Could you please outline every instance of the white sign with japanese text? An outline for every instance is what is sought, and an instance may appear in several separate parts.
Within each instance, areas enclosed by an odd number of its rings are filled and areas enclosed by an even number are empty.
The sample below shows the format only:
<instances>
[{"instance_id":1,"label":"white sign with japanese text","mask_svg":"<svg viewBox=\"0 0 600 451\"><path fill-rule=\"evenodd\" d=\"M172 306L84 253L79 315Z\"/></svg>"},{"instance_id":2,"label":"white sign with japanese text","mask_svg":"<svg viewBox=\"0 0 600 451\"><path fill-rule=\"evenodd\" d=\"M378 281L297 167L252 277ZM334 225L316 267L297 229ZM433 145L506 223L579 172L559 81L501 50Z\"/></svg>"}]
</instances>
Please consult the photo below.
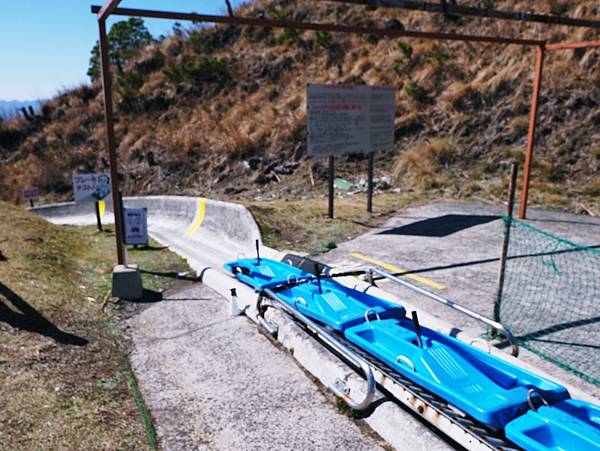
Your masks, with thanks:
<instances>
[{"instance_id":1,"label":"white sign with japanese text","mask_svg":"<svg viewBox=\"0 0 600 451\"><path fill-rule=\"evenodd\" d=\"M75 202L97 202L101 200L110 200L111 189L110 180L110 175L105 173L75 174L74 172L73 177L73 186Z\"/></svg>"},{"instance_id":2,"label":"white sign with japanese text","mask_svg":"<svg viewBox=\"0 0 600 451\"><path fill-rule=\"evenodd\" d=\"M379 150L390 149L394 147L395 88L361 85L352 86L348 85L331 85L309 84L307 88L307 117L308 139L308 156L336 155L356 153L368 153Z\"/></svg>"},{"instance_id":3,"label":"white sign with japanese text","mask_svg":"<svg viewBox=\"0 0 600 451\"><path fill-rule=\"evenodd\" d=\"M148 243L147 211L147 208L124 208L124 230L125 228L124 238L125 244L132 245L142 245Z\"/></svg>"}]
</instances>

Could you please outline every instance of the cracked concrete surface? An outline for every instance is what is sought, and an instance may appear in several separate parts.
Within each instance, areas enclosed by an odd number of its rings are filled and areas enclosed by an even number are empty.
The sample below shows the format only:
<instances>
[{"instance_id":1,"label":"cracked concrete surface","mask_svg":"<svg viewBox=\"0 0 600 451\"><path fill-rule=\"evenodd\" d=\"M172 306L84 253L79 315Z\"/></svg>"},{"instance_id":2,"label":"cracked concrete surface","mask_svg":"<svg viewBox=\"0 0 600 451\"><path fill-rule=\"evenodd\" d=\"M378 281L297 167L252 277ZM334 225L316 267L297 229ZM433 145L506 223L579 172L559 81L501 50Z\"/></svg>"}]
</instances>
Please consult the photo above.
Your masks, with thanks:
<instances>
[{"instance_id":1,"label":"cracked concrete surface","mask_svg":"<svg viewBox=\"0 0 600 451\"><path fill-rule=\"evenodd\" d=\"M127 322L135 347L130 359L145 400L153 416L161 446L166 450L260 450L269 449L320 450L382 450L383 442L361 430L358 423L341 413L303 372L288 353L276 348L267 338L257 332L256 326L243 316L232 318L227 317L227 302L207 287L199 284L148 308Z\"/></svg>"}]
</instances>

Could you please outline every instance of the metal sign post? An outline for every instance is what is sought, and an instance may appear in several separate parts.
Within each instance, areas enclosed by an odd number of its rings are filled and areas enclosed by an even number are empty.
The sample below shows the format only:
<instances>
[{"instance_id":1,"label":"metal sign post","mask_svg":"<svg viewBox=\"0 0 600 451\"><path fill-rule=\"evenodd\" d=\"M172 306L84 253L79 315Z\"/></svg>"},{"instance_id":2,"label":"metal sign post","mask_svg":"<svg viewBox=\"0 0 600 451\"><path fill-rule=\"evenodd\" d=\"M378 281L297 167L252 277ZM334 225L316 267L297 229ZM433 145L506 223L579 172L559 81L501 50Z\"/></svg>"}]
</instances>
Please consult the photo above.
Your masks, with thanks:
<instances>
[{"instance_id":1,"label":"metal sign post","mask_svg":"<svg viewBox=\"0 0 600 451\"><path fill-rule=\"evenodd\" d=\"M336 158L332 155L328 157L328 217L333 220L334 214L334 158Z\"/></svg>"},{"instance_id":2,"label":"metal sign post","mask_svg":"<svg viewBox=\"0 0 600 451\"><path fill-rule=\"evenodd\" d=\"M96 201L95 204L95 210L97 226L98 231L101 232L103 231L102 227L100 210L100 206L98 201Z\"/></svg>"},{"instance_id":3,"label":"metal sign post","mask_svg":"<svg viewBox=\"0 0 600 451\"><path fill-rule=\"evenodd\" d=\"M101 217L102 215L100 202L104 202L111 198L111 178L109 174L101 173L79 174L74 173L72 177L73 181L73 190L76 203L85 202L94 202L96 220L98 231L102 232L102 228Z\"/></svg>"},{"instance_id":4,"label":"metal sign post","mask_svg":"<svg viewBox=\"0 0 600 451\"><path fill-rule=\"evenodd\" d=\"M367 189L367 212L372 213L373 183L374 161L374 152L370 152L368 156L368 166Z\"/></svg>"},{"instance_id":5,"label":"metal sign post","mask_svg":"<svg viewBox=\"0 0 600 451\"><path fill-rule=\"evenodd\" d=\"M109 44L106 29L106 20L110 14L114 12L121 0L108 0L98 12L99 42L100 63L104 110L105 121L106 125L106 145L108 152L111 178L112 192L119 193L117 161L116 150L116 140L114 126L114 121L112 95L112 88L108 48ZM115 223L115 236L117 251L117 262L121 265L126 265L126 251L123 241L123 219L121 206L119 202L113 202L113 207Z\"/></svg>"},{"instance_id":6,"label":"metal sign post","mask_svg":"<svg viewBox=\"0 0 600 451\"><path fill-rule=\"evenodd\" d=\"M499 270L498 279L498 288L496 293L496 297L494 305L494 321L500 321L500 305L502 300L508 250L510 238L511 222L512 222L515 196L517 184L518 168L518 162L513 162L511 166L511 173L508 191L508 198L506 214L508 219L505 222L504 236L502 245Z\"/></svg>"}]
</instances>

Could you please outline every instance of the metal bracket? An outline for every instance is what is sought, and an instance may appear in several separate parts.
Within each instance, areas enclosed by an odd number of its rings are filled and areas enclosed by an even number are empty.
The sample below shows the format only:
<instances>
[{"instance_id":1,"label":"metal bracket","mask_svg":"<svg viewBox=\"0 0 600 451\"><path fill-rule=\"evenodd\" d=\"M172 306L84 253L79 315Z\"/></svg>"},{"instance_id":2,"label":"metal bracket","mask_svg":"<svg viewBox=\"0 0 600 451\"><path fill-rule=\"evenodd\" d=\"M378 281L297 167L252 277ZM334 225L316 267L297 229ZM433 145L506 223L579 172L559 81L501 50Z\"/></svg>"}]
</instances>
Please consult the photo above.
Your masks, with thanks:
<instances>
[{"instance_id":1,"label":"metal bracket","mask_svg":"<svg viewBox=\"0 0 600 451\"><path fill-rule=\"evenodd\" d=\"M271 306L262 304L263 296L259 294L256 305L257 315L257 319L260 327L261 327L272 337L276 338L278 333L278 326L277 324L267 320L264 316L267 310Z\"/></svg>"},{"instance_id":2,"label":"metal bracket","mask_svg":"<svg viewBox=\"0 0 600 451\"><path fill-rule=\"evenodd\" d=\"M362 400L355 400L350 395L350 391L346 384L343 380L336 380L329 388L335 395L339 397L350 406L353 410L365 410L371 403L375 394L376 384L371 366L362 358L353 351L343 344L331 333L296 309L291 307L278 297L276 293L269 289L264 289L259 296L257 303L257 309L260 313L267 307L261 305L264 296L269 298L277 308L295 318L307 326L313 331L326 343L350 362L356 368L360 368L366 379L367 385L366 394Z\"/></svg>"},{"instance_id":3,"label":"metal bracket","mask_svg":"<svg viewBox=\"0 0 600 451\"><path fill-rule=\"evenodd\" d=\"M365 362L361 362L361 368L367 380L367 388L366 393L363 399L358 401L353 399L350 395L351 390L347 385L346 380L338 379L329 387L332 392L346 403L351 408L354 410L363 410L370 406L374 396L376 384L371 367Z\"/></svg>"},{"instance_id":4,"label":"metal bracket","mask_svg":"<svg viewBox=\"0 0 600 451\"><path fill-rule=\"evenodd\" d=\"M546 407L550 407L549 403L548 402L542 395L539 391L534 388L532 388L528 390L527 397L529 407L534 411L537 411L538 407L535 406L533 402L533 394L535 394L539 397L542 402Z\"/></svg>"}]
</instances>

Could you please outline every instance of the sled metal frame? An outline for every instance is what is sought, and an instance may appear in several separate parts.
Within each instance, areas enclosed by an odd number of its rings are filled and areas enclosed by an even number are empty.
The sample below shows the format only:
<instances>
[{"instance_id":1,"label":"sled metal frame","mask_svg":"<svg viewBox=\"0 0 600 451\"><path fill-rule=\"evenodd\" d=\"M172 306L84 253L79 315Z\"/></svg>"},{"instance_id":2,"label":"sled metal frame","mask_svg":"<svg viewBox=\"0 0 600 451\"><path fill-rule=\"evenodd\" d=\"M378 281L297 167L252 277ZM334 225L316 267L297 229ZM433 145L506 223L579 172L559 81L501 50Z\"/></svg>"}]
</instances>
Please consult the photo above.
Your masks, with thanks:
<instances>
[{"instance_id":1,"label":"sled metal frame","mask_svg":"<svg viewBox=\"0 0 600 451\"><path fill-rule=\"evenodd\" d=\"M345 382L339 379L328 388L355 410L363 410L369 407L374 396L377 385L397 401L460 445L471 450L492 450L511 451L520 449L505 439L500 431L493 430L465 415L442 399L419 386L352 343L335 331L308 318L281 299L271 290L267 289L260 292L257 302L257 317L261 326L271 335L276 336L278 329L277 325L265 319L264 314L269 306L281 311L314 339L355 370L360 369L366 377L367 388L362 400L353 400ZM266 298L272 305L263 304Z\"/></svg>"},{"instance_id":2,"label":"sled metal frame","mask_svg":"<svg viewBox=\"0 0 600 451\"><path fill-rule=\"evenodd\" d=\"M355 368L360 368L366 378L367 386L363 399L359 400L353 399L350 395L350 391L346 386L345 380L337 379L329 388L333 393L344 401L353 409L358 411L363 410L369 407L374 397L376 385L374 375L368 362L342 344L329 332L324 328L298 311L289 306L282 300L278 297L276 293L269 289L265 289L260 293L264 293L269 299L278 303L278 308L302 323L314 333L318 335L320 339L352 365ZM260 323L268 332L273 333L274 327L264 317L264 310L262 307L262 294L257 301L257 311L263 313L263 315L259 315Z\"/></svg>"},{"instance_id":3,"label":"sled metal frame","mask_svg":"<svg viewBox=\"0 0 600 451\"><path fill-rule=\"evenodd\" d=\"M516 357L519 355L519 347L517 341L511 331L499 322L495 321L480 314L450 299L446 298L422 288L399 277L377 268L368 268L367 271L368 280L374 281L373 274L377 274L386 279L401 285L441 304L460 312L469 317L490 326L493 330L498 332L507 339L511 346L511 354Z\"/></svg>"},{"instance_id":4,"label":"sled metal frame","mask_svg":"<svg viewBox=\"0 0 600 451\"><path fill-rule=\"evenodd\" d=\"M102 6L91 5L91 12L96 14L99 28L99 44L101 80L106 131L106 144L109 160L113 198L119 199L119 180L116 137L114 127L115 120L113 103L111 74L108 50L109 45L105 22L111 15L171 19L198 22L305 30L327 31L342 33L450 41L475 42L503 45L517 45L536 48L536 59L533 94L530 115L526 160L519 218L525 218L526 213L531 166L532 166L538 108L545 50L557 50L596 47L600 46L600 41L587 41L583 42L546 45L546 41L521 39L509 37L468 35L464 34L385 29L294 21L208 15L167 11L159 11L118 7L122 0L106 0ZM596 22L587 20L562 18L555 16L542 16L531 13L514 13L506 14L488 9L479 10L449 5L443 0L439 9L423 2L414 2L394 0L380 1L370 1L346 0L345 3L358 3L375 7L413 8L426 12L459 15L472 15L499 20L541 21L551 24L557 24L568 19L572 21L567 25L597 27ZM122 207L118 201L114 205L116 247L118 264L126 264L126 250L123 240L123 216Z\"/></svg>"}]
</instances>

